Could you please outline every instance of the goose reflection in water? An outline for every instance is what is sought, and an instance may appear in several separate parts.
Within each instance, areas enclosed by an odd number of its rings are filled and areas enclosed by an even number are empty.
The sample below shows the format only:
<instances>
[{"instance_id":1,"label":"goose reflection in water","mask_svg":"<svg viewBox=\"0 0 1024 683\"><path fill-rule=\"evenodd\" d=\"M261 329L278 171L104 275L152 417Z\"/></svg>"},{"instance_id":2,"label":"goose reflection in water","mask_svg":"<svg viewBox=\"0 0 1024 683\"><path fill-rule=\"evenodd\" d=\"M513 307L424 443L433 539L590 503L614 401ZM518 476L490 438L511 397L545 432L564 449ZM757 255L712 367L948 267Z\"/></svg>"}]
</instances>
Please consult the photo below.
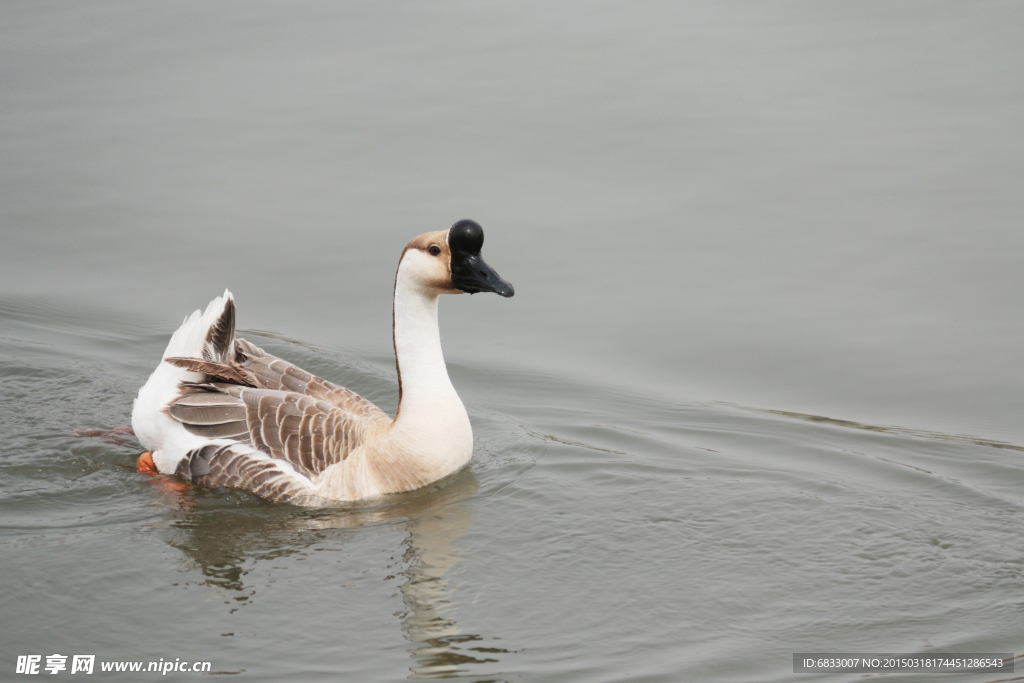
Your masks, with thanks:
<instances>
[{"instance_id":1,"label":"goose reflection in water","mask_svg":"<svg viewBox=\"0 0 1024 683\"><path fill-rule=\"evenodd\" d=\"M338 539L330 531L377 524L400 525L407 531L402 559L406 569L396 574L406 578L399 588L406 609L401 614L404 637L413 644L409 649L413 662L411 679L455 677L467 673L467 667L499 661L494 658L507 650L491 647L480 647L483 636L463 633L454 617L455 589L449 586L449 574L461 558L455 543L472 526L473 514L464 502L478 491L478 481L468 469L412 493L389 496L383 504L342 509L300 509L287 506L253 505L230 509L202 509L212 502L221 507L223 495L247 495L190 490L168 479L162 482L164 493L182 514L171 526L174 532L168 543L182 551L206 577L201 583L237 593L234 612L252 599L257 591L243 580L247 564L307 553L313 546Z\"/></svg>"}]
</instances>

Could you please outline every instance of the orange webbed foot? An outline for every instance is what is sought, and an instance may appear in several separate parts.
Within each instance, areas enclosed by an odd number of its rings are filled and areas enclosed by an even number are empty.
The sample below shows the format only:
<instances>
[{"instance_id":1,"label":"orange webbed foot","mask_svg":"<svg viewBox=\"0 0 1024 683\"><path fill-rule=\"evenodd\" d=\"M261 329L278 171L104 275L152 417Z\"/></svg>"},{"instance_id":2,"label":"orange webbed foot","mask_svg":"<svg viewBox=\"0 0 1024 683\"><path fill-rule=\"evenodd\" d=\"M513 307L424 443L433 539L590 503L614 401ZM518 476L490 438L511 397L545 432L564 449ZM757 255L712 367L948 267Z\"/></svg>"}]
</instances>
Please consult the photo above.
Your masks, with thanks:
<instances>
[{"instance_id":1,"label":"orange webbed foot","mask_svg":"<svg viewBox=\"0 0 1024 683\"><path fill-rule=\"evenodd\" d=\"M190 491L190 486L184 482L161 474L154 463L151 450L141 454L138 459L136 468L138 473L154 475L149 483L165 494L169 495L181 503L185 502L185 495Z\"/></svg>"},{"instance_id":2,"label":"orange webbed foot","mask_svg":"<svg viewBox=\"0 0 1024 683\"><path fill-rule=\"evenodd\" d=\"M152 451L148 451L141 454L137 462L137 473L154 474L159 474L152 457Z\"/></svg>"}]
</instances>

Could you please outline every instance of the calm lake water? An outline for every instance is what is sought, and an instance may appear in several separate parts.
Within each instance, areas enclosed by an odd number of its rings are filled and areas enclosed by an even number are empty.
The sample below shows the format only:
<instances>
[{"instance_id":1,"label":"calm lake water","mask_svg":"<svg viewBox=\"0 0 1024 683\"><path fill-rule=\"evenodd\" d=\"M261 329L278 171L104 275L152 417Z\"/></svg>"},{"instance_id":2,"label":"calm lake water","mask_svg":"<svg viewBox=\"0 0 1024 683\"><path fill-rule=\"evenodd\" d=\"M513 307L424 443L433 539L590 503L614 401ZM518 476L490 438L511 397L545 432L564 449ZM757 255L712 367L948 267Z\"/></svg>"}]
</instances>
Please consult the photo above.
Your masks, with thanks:
<instances>
[{"instance_id":1,"label":"calm lake water","mask_svg":"<svg viewBox=\"0 0 1024 683\"><path fill-rule=\"evenodd\" d=\"M278 3L6 3L0 5L0 595L0 679L14 679L17 655L96 654L97 662L189 660L250 681L383 681L454 676L476 681L862 681L862 674L793 674L793 652L1024 652L1024 5L1017 3L602 2ZM390 299L398 256L409 238L467 216L486 228L485 258L516 287L516 298L453 296L441 301L442 336L451 375L472 417L477 447L470 468L425 490L356 506L312 510L265 503L243 492L165 487L134 471L137 441L82 435L129 425L132 401L182 317L230 286L247 339L395 410ZM1004 674L948 675L942 681L993 681Z\"/></svg>"}]
</instances>

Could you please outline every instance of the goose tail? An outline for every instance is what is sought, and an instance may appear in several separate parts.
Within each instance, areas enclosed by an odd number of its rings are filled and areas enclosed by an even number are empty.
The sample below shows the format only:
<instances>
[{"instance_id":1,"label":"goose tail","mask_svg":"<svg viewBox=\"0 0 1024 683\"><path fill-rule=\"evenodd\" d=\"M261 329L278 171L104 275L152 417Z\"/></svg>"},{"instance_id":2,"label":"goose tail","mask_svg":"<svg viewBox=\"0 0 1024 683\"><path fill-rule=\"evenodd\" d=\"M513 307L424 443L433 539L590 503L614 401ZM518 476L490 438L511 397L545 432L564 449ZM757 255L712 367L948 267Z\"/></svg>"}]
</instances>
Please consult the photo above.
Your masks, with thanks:
<instances>
[{"instance_id":1,"label":"goose tail","mask_svg":"<svg viewBox=\"0 0 1024 683\"><path fill-rule=\"evenodd\" d=\"M149 450L160 450L171 433L179 431L179 427L163 410L180 395L179 389L182 382L203 382L207 375L167 362L169 358L191 358L226 364L235 362L235 307L233 296L228 289L222 295L212 300L204 311L197 310L185 318L181 326L172 335L159 364L135 399L132 416L132 426L142 445Z\"/></svg>"},{"instance_id":2,"label":"goose tail","mask_svg":"<svg viewBox=\"0 0 1024 683\"><path fill-rule=\"evenodd\" d=\"M200 358L209 361L229 364L235 360L235 306L232 293L226 289L222 295L213 299L204 311L195 310L173 334L163 354L163 359L174 357Z\"/></svg>"}]
</instances>

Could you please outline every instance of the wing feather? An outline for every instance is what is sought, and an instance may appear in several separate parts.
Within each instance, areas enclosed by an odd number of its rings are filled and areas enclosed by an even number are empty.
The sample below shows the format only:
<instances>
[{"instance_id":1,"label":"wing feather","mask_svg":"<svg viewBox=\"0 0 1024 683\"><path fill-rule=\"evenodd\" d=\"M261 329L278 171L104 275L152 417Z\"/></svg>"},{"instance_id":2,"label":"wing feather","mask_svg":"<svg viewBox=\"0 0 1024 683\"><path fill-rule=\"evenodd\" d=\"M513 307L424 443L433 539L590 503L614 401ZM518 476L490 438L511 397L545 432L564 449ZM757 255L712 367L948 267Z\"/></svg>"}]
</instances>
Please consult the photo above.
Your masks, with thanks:
<instances>
[{"instance_id":1,"label":"wing feather","mask_svg":"<svg viewBox=\"0 0 1024 683\"><path fill-rule=\"evenodd\" d=\"M185 425L188 430L197 435L212 439L233 439L245 443L250 442L248 429L244 421L223 424L205 425Z\"/></svg>"},{"instance_id":2,"label":"wing feather","mask_svg":"<svg viewBox=\"0 0 1024 683\"><path fill-rule=\"evenodd\" d=\"M238 362L242 369L251 375L257 388L261 388L287 391L323 400L356 416L371 416L389 419L380 409L371 402L345 388L318 377L284 360L268 354L258 347L243 339L237 339L235 349Z\"/></svg>"},{"instance_id":3,"label":"wing feather","mask_svg":"<svg viewBox=\"0 0 1024 683\"><path fill-rule=\"evenodd\" d=\"M389 419L386 414L371 402L345 388L313 375L284 360L268 354L258 347L242 339L236 339L233 360L216 360L212 358L193 358L171 357L164 359L170 364L206 375L212 381L287 392L322 400L354 416L375 419ZM212 337L219 339L223 335L219 332ZM223 356L227 354L205 354Z\"/></svg>"},{"instance_id":4,"label":"wing feather","mask_svg":"<svg viewBox=\"0 0 1024 683\"><path fill-rule=\"evenodd\" d=\"M197 425L220 425L240 421L244 422L246 415L245 406L236 403L225 405L191 405L181 402L174 402L168 408L170 415L181 422Z\"/></svg>"},{"instance_id":5,"label":"wing feather","mask_svg":"<svg viewBox=\"0 0 1024 683\"><path fill-rule=\"evenodd\" d=\"M298 474L289 466L240 443L212 443L190 451L179 464L176 471L177 475L198 485L210 487L224 486L248 490L272 502L293 502L300 498L311 495L312 485L308 479Z\"/></svg>"},{"instance_id":6,"label":"wing feather","mask_svg":"<svg viewBox=\"0 0 1024 683\"><path fill-rule=\"evenodd\" d=\"M342 461L361 444L365 431L391 420L382 410L353 392L315 376L239 338L235 343L233 359L219 349L230 332L227 321L210 336L214 353L204 353L205 358L167 358L171 364L204 374L207 382L182 385L180 397L168 405L166 412L192 433L212 439L232 439L233 447L191 451L182 462L188 478L209 486L238 486L273 500L293 495L287 477L282 479L279 469L308 482L332 465Z\"/></svg>"},{"instance_id":7,"label":"wing feather","mask_svg":"<svg viewBox=\"0 0 1024 683\"><path fill-rule=\"evenodd\" d=\"M218 380L252 386L256 386L254 378L245 369L235 365L204 359L177 357L170 357L163 360L172 365L203 374Z\"/></svg>"},{"instance_id":8,"label":"wing feather","mask_svg":"<svg viewBox=\"0 0 1024 683\"><path fill-rule=\"evenodd\" d=\"M360 419L324 400L285 391L255 388L223 383L185 385L188 392L168 406L168 413L192 433L210 438L230 438L289 464L299 473L311 479L332 465L345 460L352 451L360 445L365 428L376 420Z\"/></svg>"}]
</instances>

